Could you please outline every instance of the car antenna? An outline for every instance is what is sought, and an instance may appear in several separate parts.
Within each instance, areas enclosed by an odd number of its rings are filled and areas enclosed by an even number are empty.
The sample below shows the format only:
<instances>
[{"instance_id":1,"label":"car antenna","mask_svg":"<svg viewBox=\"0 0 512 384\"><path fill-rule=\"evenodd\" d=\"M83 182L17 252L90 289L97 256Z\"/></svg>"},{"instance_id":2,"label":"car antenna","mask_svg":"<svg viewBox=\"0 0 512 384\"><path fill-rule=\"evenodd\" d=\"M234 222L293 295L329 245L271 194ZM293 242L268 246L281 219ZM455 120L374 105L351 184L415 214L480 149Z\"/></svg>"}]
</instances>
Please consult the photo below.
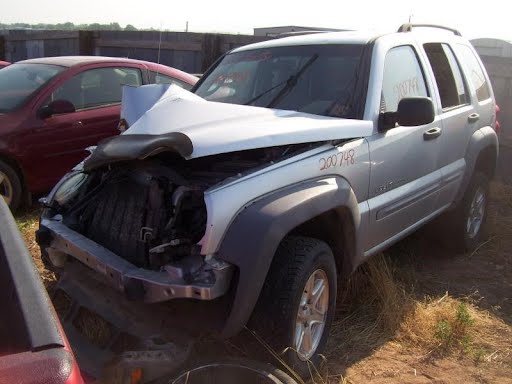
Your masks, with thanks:
<instances>
[{"instance_id":1,"label":"car antenna","mask_svg":"<svg viewBox=\"0 0 512 384\"><path fill-rule=\"evenodd\" d=\"M159 43L158 47L157 64L161 64L160 63L161 48L162 38L162 20L160 23ZM159 65L158 65L156 69L155 80L155 84L159 73Z\"/></svg>"},{"instance_id":2,"label":"car antenna","mask_svg":"<svg viewBox=\"0 0 512 384\"><path fill-rule=\"evenodd\" d=\"M160 55L161 51L162 35L162 21L160 24L159 45L158 46L158 52L157 63L160 64Z\"/></svg>"}]
</instances>

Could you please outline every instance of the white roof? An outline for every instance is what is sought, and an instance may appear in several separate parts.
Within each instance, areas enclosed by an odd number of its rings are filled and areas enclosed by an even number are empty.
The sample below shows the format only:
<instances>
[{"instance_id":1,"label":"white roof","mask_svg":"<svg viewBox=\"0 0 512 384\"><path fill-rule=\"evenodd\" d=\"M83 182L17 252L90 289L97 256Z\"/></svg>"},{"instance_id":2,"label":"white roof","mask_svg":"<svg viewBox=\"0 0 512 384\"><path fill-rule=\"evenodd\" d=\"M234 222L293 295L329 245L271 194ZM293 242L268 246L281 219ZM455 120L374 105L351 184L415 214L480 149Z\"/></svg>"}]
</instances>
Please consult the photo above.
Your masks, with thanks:
<instances>
[{"instance_id":1,"label":"white roof","mask_svg":"<svg viewBox=\"0 0 512 384\"><path fill-rule=\"evenodd\" d=\"M244 46L233 50L233 52L238 52L255 49L277 47L283 46L304 45L338 44L365 44L378 35L374 32L362 31L341 31L343 32L317 33L280 38Z\"/></svg>"}]
</instances>

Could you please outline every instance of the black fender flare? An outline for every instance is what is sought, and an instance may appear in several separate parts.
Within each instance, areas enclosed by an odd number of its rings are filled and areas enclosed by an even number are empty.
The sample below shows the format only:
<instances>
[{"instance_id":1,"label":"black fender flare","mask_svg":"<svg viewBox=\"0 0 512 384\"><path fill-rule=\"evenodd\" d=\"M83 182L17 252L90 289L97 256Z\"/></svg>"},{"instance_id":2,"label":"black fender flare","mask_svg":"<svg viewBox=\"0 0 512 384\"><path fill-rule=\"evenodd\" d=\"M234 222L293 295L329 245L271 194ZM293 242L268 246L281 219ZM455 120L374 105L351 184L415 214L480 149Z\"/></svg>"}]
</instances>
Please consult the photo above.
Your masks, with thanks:
<instances>
[{"instance_id":1,"label":"black fender flare","mask_svg":"<svg viewBox=\"0 0 512 384\"><path fill-rule=\"evenodd\" d=\"M222 337L232 337L241 331L248 321L258 299L272 261L279 244L288 233L298 226L317 216L334 209L347 208L352 215L353 223L356 229L361 221L356 197L349 183L338 175L323 178L308 180L282 189L265 196L253 202L240 211L228 229L218 252L218 257L238 267L239 272L238 281L232 306L222 331Z\"/></svg>"},{"instance_id":2,"label":"black fender flare","mask_svg":"<svg viewBox=\"0 0 512 384\"><path fill-rule=\"evenodd\" d=\"M456 202L458 202L462 199L474 173L475 167L480 154L487 148L492 148L495 150L494 169L496 169L498 159L499 147L497 134L491 127L487 126L474 132L469 141L464 158L466 163L466 169L458 192L456 198Z\"/></svg>"}]
</instances>

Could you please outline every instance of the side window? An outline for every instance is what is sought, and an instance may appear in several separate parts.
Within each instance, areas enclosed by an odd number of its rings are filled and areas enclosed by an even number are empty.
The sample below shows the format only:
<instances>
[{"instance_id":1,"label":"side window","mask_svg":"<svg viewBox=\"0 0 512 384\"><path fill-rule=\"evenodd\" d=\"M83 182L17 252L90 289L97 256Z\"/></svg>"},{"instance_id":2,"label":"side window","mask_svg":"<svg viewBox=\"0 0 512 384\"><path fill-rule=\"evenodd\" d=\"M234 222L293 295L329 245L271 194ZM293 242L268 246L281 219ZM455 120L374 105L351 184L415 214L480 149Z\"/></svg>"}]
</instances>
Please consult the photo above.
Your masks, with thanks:
<instances>
[{"instance_id":1,"label":"side window","mask_svg":"<svg viewBox=\"0 0 512 384\"><path fill-rule=\"evenodd\" d=\"M174 84L178 86L187 90L190 90L193 86L189 84L177 79L170 76L165 75L161 73L151 71L150 73L151 77L151 82L157 84Z\"/></svg>"},{"instance_id":2,"label":"side window","mask_svg":"<svg viewBox=\"0 0 512 384\"><path fill-rule=\"evenodd\" d=\"M418 96L428 96L427 90L422 70L413 47L409 46L401 46L392 49L388 52L385 59L381 103L381 112L395 112L401 99L405 97Z\"/></svg>"},{"instance_id":3,"label":"side window","mask_svg":"<svg viewBox=\"0 0 512 384\"><path fill-rule=\"evenodd\" d=\"M122 85L138 86L142 84L142 78L140 70L134 68L112 67L94 69L83 72L73 77L52 93L49 101L58 100L66 100L72 102L76 109L78 110L121 103Z\"/></svg>"},{"instance_id":4,"label":"side window","mask_svg":"<svg viewBox=\"0 0 512 384\"><path fill-rule=\"evenodd\" d=\"M482 68L477 59L474 52L467 46L461 44L457 46L457 50L461 58L465 64L469 73L469 80L473 85L476 91L477 98L480 102L491 97L490 88L483 71Z\"/></svg>"},{"instance_id":5,"label":"side window","mask_svg":"<svg viewBox=\"0 0 512 384\"><path fill-rule=\"evenodd\" d=\"M426 43L424 48L431 65L439 92L443 109L448 109L467 104L470 102L469 96L462 76L460 67L451 49L447 44L433 43Z\"/></svg>"}]
</instances>

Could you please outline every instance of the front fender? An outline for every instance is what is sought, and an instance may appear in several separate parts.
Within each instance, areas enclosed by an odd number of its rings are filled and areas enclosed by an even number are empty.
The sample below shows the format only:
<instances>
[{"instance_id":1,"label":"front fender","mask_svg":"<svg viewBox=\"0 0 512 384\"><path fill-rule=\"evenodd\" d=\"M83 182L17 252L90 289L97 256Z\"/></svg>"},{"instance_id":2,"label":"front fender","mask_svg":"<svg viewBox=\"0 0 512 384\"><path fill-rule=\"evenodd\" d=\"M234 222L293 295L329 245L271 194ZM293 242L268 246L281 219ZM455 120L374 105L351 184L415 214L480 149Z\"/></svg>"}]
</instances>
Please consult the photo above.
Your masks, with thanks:
<instances>
[{"instance_id":1,"label":"front fender","mask_svg":"<svg viewBox=\"0 0 512 384\"><path fill-rule=\"evenodd\" d=\"M237 266L239 270L238 282L232 307L222 333L226 337L234 336L242 329L249 319L254 308L265 280L274 255L282 239L291 231L298 226L317 216L334 209L348 209L352 216L352 220L356 229L359 225L360 218L357 200L349 183L343 178L336 176L325 178L314 179L284 188L256 201L240 212L231 224L219 249L218 257Z\"/></svg>"}]
</instances>

